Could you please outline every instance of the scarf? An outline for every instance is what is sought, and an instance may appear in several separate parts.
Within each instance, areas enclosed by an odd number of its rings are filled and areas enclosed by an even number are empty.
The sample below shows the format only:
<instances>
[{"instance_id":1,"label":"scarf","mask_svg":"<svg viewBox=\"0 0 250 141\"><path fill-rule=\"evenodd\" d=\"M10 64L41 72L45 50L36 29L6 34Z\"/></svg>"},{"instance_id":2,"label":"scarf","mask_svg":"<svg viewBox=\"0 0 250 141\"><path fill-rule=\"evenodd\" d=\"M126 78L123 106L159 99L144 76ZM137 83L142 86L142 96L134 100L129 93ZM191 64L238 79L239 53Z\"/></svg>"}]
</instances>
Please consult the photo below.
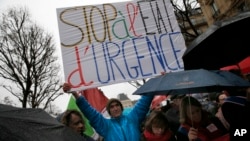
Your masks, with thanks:
<instances>
[{"instance_id":1,"label":"scarf","mask_svg":"<svg viewBox=\"0 0 250 141\"><path fill-rule=\"evenodd\" d=\"M150 131L145 130L143 133L145 137L146 141L168 141L172 136L173 135L171 131L168 130L163 134L159 136L153 135L155 134L148 132Z\"/></svg>"}]
</instances>

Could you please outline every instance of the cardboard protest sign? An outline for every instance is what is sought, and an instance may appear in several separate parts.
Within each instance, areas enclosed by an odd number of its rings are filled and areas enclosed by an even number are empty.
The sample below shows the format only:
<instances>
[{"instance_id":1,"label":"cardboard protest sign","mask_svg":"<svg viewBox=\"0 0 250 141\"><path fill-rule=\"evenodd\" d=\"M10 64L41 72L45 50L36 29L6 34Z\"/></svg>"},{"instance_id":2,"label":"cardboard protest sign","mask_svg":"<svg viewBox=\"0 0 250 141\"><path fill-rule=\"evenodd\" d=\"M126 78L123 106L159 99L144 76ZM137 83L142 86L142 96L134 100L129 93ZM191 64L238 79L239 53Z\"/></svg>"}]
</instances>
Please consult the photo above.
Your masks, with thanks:
<instances>
[{"instance_id":1,"label":"cardboard protest sign","mask_svg":"<svg viewBox=\"0 0 250 141\"><path fill-rule=\"evenodd\" d=\"M159 0L155 1L133 1L95 5L91 5L74 7L58 8L57 13L61 47L64 70L65 81L73 86L75 90L79 90L102 86L117 83L146 78L150 78L158 75L162 72L179 71L184 69L183 65L182 56L186 48L184 40L179 28L172 6L168 0Z\"/></svg>"}]
</instances>

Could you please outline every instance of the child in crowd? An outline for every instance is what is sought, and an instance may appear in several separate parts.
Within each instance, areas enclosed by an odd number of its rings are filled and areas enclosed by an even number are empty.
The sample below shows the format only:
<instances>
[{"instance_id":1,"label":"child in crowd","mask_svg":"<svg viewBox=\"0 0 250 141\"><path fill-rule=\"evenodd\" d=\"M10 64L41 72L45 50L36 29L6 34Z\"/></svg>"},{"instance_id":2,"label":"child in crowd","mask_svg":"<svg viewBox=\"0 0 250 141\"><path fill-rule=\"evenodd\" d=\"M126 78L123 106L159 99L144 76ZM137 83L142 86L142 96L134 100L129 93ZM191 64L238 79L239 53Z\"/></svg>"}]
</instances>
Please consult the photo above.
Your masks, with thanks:
<instances>
[{"instance_id":1,"label":"child in crowd","mask_svg":"<svg viewBox=\"0 0 250 141\"><path fill-rule=\"evenodd\" d=\"M176 139L173 133L169 128L169 125L168 120L164 112L160 111L152 111L147 119L145 123L144 130L141 137L141 141L176 141Z\"/></svg>"}]
</instances>

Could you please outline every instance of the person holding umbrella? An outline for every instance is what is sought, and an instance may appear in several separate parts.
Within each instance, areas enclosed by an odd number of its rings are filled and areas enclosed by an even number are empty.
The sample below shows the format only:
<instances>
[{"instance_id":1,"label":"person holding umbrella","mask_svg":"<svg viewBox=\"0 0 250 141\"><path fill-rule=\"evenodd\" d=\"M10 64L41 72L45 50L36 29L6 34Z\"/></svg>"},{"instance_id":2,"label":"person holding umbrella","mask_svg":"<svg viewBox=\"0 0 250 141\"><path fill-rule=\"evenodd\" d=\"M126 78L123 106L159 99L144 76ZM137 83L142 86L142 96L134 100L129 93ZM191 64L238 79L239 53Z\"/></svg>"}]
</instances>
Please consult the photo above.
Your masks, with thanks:
<instances>
[{"instance_id":1,"label":"person holding umbrella","mask_svg":"<svg viewBox=\"0 0 250 141\"><path fill-rule=\"evenodd\" d=\"M249 134L250 128L250 114L249 116L250 110L250 87L246 87L248 88L229 89L225 91L227 91L229 96L221 106L221 114L225 120L229 125L230 140L234 140L249 141L250 139L250 132ZM232 70L228 70L231 72L242 78L247 81L250 82L250 81L246 76L242 74L240 70L236 69L237 70L233 69ZM234 134L241 129L243 129L247 131L247 133L243 135L240 136L236 134Z\"/></svg>"},{"instance_id":2,"label":"person holding umbrella","mask_svg":"<svg viewBox=\"0 0 250 141\"><path fill-rule=\"evenodd\" d=\"M178 130L176 135L178 141L207 141L222 140L223 137L225 141L226 140L229 140L229 136L227 133L227 131L222 124L219 119L215 117L211 118L210 119L209 115L206 111L202 109L202 105L201 104L198 100L193 97L189 96L185 96L182 100L180 107L180 122L181 124Z\"/></svg>"}]
</instances>

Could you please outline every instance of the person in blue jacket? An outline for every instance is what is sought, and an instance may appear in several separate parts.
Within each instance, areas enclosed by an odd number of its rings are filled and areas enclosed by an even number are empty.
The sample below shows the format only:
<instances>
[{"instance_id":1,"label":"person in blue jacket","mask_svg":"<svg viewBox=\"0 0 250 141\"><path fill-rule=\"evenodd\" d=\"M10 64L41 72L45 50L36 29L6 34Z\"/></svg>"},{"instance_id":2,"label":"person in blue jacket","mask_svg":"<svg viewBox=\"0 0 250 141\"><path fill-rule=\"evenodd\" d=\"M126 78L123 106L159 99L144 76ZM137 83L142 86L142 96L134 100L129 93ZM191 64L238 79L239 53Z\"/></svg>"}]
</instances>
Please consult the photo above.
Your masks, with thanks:
<instances>
[{"instance_id":1,"label":"person in blue jacket","mask_svg":"<svg viewBox=\"0 0 250 141\"><path fill-rule=\"evenodd\" d=\"M92 107L84 97L79 95L76 91L71 91L72 95L76 98L76 102L78 106L81 111L89 121L91 125L97 132L100 135L104 138L104 141L138 141L140 140L141 132L141 125L149 111L150 105L153 99L153 96L142 96L138 102L136 104L131 112L126 115L122 114L123 108L123 107L121 103L118 99L111 99L107 102L106 109L110 115L110 119L106 118L100 113ZM63 86L64 93L65 92L69 92L72 86L67 83L66 82Z\"/></svg>"}]
</instances>

